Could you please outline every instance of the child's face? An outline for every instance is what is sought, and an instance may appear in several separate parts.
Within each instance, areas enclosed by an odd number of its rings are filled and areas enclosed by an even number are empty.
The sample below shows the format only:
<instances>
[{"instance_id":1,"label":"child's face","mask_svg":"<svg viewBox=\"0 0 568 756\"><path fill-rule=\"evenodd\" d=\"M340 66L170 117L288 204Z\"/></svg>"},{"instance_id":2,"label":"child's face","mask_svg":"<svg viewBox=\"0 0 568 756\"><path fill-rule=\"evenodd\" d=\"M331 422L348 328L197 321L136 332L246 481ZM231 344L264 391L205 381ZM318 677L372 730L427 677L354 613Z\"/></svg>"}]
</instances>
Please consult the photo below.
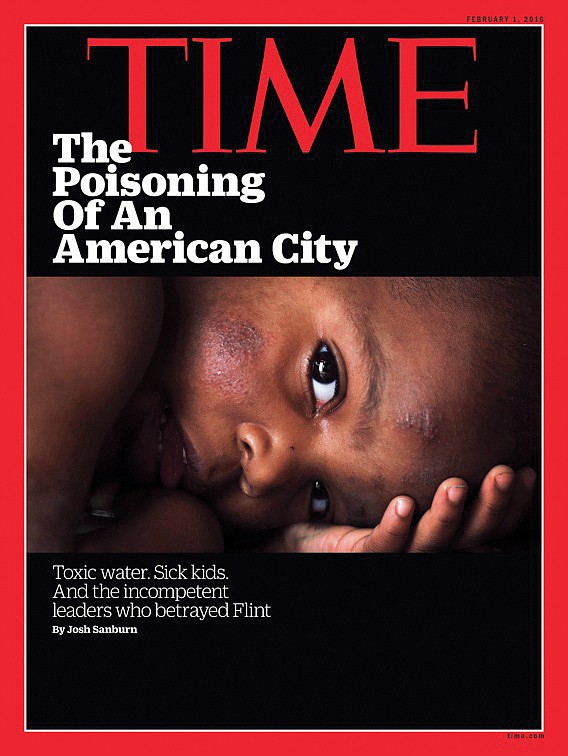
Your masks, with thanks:
<instances>
[{"instance_id":1,"label":"child's face","mask_svg":"<svg viewBox=\"0 0 568 756\"><path fill-rule=\"evenodd\" d=\"M173 343L164 375L172 414L182 432L165 432L161 475L174 486L183 473L182 486L207 498L225 523L247 528L271 528L309 519L313 510L328 506L329 521L359 525L376 524L391 497L409 493L424 511L437 485L448 475L460 475L475 484L492 464L505 460L511 451L511 439L495 396L488 397L478 365L489 358L481 324L454 307L412 306L392 296L385 279L196 279L176 278L167 284L173 306L167 317L172 327ZM184 439L188 465L183 464L180 438Z\"/></svg>"}]
</instances>

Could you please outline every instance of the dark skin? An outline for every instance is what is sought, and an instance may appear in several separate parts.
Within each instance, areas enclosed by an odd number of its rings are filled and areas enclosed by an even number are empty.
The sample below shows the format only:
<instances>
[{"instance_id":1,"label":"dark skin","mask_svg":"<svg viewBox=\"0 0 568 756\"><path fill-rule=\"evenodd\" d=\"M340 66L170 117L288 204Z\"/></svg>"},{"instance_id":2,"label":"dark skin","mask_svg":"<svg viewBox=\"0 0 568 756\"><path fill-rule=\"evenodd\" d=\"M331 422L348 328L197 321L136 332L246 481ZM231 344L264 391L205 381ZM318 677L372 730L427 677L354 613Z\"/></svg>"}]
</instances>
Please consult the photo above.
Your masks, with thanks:
<instances>
[{"instance_id":1,"label":"dark skin","mask_svg":"<svg viewBox=\"0 0 568 756\"><path fill-rule=\"evenodd\" d=\"M497 460L523 461L499 395L483 396L483 386L472 366L485 358L479 324L468 310L417 309L392 298L381 279L280 279L276 280L174 279L166 285L166 313L161 338L162 292L158 279L31 279L29 293L28 408L29 537L31 550L164 551L218 550L223 547L219 522L248 529L282 528L271 548L298 551L433 551L450 547L470 547L511 532L529 507L535 476L529 468L492 467ZM122 516L104 528L78 538L75 530L92 488L93 478L124 422L134 428L129 462L129 495L122 499ZM310 523L314 481L322 483L328 505L323 523ZM164 405L170 406L160 463L154 446ZM324 383L314 380L312 366L317 349L329 370ZM469 485L481 489L463 515ZM366 357L379 346L381 357L376 365ZM416 527L411 527L415 507L422 516Z\"/></svg>"}]
</instances>

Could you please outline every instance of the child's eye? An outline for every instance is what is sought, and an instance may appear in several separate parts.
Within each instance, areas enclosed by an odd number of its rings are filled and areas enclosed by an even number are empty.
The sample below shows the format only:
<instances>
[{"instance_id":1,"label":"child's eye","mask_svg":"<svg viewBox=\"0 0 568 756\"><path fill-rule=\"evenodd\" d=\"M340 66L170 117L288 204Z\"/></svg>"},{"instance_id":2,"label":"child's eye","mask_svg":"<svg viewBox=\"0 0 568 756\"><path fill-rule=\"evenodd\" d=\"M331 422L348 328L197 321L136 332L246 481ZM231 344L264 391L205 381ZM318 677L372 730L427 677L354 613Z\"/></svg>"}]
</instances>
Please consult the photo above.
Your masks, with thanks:
<instances>
[{"instance_id":1,"label":"child's eye","mask_svg":"<svg viewBox=\"0 0 568 756\"><path fill-rule=\"evenodd\" d=\"M339 391L339 372L337 362L333 354L326 344L321 344L314 354L311 361L310 372L312 387L317 410L336 397Z\"/></svg>"},{"instance_id":2,"label":"child's eye","mask_svg":"<svg viewBox=\"0 0 568 756\"><path fill-rule=\"evenodd\" d=\"M314 481L311 493L310 506L312 517L317 519L324 518L328 513L330 506L330 498L326 488L320 481Z\"/></svg>"}]
</instances>

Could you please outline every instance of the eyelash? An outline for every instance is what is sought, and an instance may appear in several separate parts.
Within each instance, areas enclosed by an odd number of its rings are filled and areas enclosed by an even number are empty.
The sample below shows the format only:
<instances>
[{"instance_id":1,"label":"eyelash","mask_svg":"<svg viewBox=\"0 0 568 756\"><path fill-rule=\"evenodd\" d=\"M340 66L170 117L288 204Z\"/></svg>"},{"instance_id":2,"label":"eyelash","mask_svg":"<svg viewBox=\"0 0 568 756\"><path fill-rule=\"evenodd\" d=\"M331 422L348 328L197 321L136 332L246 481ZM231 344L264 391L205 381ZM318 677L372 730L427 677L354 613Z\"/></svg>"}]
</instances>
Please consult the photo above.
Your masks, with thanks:
<instances>
[{"instance_id":1,"label":"eyelash","mask_svg":"<svg viewBox=\"0 0 568 756\"><path fill-rule=\"evenodd\" d=\"M328 518L330 510L330 496L325 486L319 481L313 481L310 497L310 517L312 521L320 521Z\"/></svg>"},{"instance_id":2,"label":"eyelash","mask_svg":"<svg viewBox=\"0 0 568 756\"><path fill-rule=\"evenodd\" d=\"M340 392L341 387L341 378L338 361L333 351L328 344L322 341L318 345L314 351L309 361L308 370L308 381L313 399L316 412L318 412L329 404L337 397ZM318 391L321 392L322 398L319 397L315 388L315 384L319 385ZM329 380L317 380L322 377L329 378Z\"/></svg>"}]
</instances>

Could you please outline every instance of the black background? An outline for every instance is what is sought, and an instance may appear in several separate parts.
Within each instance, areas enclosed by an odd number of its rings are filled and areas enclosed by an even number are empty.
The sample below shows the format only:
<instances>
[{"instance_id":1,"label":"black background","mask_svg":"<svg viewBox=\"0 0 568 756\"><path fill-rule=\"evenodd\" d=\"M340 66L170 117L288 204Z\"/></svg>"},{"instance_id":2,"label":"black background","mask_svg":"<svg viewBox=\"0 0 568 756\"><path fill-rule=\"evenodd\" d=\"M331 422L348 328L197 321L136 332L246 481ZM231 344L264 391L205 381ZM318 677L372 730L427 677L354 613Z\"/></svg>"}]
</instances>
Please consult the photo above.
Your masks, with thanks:
<instances>
[{"instance_id":1,"label":"black background","mask_svg":"<svg viewBox=\"0 0 568 756\"><path fill-rule=\"evenodd\" d=\"M359 246L345 275L535 275L540 270L540 30L478 27L412 28L156 28L32 28L28 29L28 271L29 275L150 274L201 275L337 275L331 264L283 265L272 260L271 243L282 232L324 234L330 239L359 239ZM128 138L127 52L125 48L93 48L90 62L86 56L88 36L231 37L234 42L222 44L222 146L236 150L246 145L266 37L273 37L309 121L313 120L347 36L354 36L375 146L396 149L398 134L398 46L387 42L389 37L448 36L477 38L477 59L474 63L471 48L425 49L419 53L418 84L421 89L460 89L469 80L470 110L465 112L462 101L420 102L419 138L426 143L471 143L474 128L478 130L478 154L343 154L354 144L342 87L338 90L310 154L302 154L277 97L270 86L258 142L266 155L223 155L191 154L201 143L201 45L189 42L189 61L184 63L182 48L158 48L148 52L148 147L160 149L158 155L138 154L118 172L195 172L202 161L214 172L265 172L266 200L249 206L235 198L138 198L138 206L167 204L172 210L172 232L128 232L123 238L172 238L174 230L184 230L185 239L258 239L263 251L263 265L165 264L90 265L52 264L63 232L53 224L53 167L58 159L51 134L89 131L108 142ZM83 238L120 239L120 233L109 229L117 203L107 198L107 225L98 232L75 232L80 243ZM84 173L106 167L74 163ZM78 191L70 199L87 202Z\"/></svg>"},{"instance_id":2,"label":"black background","mask_svg":"<svg viewBox=\"0 0 568 756\"><path fill-rule=\"evenodd\" d=\"M540 29L470 28L156 28L28 28L27 108L28 140L28 275L206 275L334 275L331 265L275 265L269 250L277 233L310 231L332 238L360 239L347 275L538 275L540 271ZM532 546L515 553L420 556L322 556L235 554L187 557L185 561L225 565L231 577L231 599L273 604L272 620L143 621L138 635L53 636L51 611L52 565L178 563L172 556L29 555L28 560L28 727L33 728L377 729L388 728L528 729L540 726L540 571L538 550ZM480 134L477 155L346 155L342 150L354 146L343 95L339 89L310 154L302 155L273 90L269 92L259 140L267 155L192 155L191 150L200 146L200 46L190 44L188 64L179 49L149 52L149 147L159 147L159 155L135 155L127 171L192 172L204 161L211 171L266 172L264 203L247 206L236 198L170 199L174 229L183 229L186 239L255 238L263 244L263 266L52 265L61 234L53 222L53 133L89 131L108 142L127 138L127 61L125 49L98 49L86 60L86 38L92 36L233 37L233 43L222 46L222 147L245 147L265 38L273 35L308 118L312 120L347 36L355 36L367 106L377 147L397 147L397 53L388 36L476 36L478 49L475 64L468 49L426 51L419 56L419 88L458 89L470 81L470 111L450 102L421 104L420 133L425 142L470 142L473 128ZM159 232L142 232L138 238L160 238ZM117 238L116 232L100 232L101 238ZM143 204L167 204L158 197Z\"/></svg>"},{"instance_id":3,"label":"black background","mask_svg":"<svg viewBox=\"0 0 568 756\"><path fill-rule=\"evenodd\" d=\"M374 729L390 728L528 729L540 726L540 626L538 618L539 584L529 553L451 554L438 555L202 555L104 555L29 555L28 560L28 725L32 728ZM225 567L231 600L273 605L271 619L219 619L72 620L52 618L52 598L56 585L52 565L79 566L148 566L179 563ZM137 635L90 634L57 636L51 633L52 625L134 625L140 629ZM59 599L59 605L83 603ZM185 599L182 604L207 603Z\"/></svg>"}]
</instances>

